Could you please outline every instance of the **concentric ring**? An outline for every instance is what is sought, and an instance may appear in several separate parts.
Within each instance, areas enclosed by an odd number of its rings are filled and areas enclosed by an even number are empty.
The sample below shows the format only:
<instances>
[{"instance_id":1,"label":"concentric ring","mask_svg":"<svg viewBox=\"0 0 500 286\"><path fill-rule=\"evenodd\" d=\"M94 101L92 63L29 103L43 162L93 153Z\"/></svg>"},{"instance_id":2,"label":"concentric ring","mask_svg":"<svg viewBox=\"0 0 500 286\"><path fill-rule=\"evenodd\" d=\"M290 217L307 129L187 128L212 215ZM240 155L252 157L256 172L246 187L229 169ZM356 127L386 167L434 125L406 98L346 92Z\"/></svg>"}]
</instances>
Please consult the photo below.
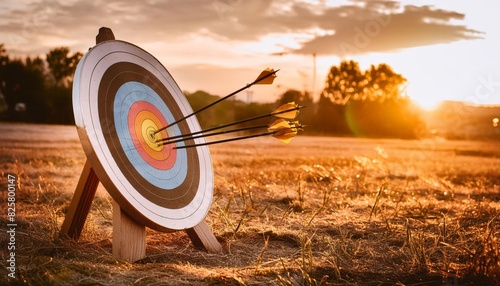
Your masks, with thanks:
<instances>
[{"instance_id":1,"label":"concentric ring","mask_svg":"<svg viewBox=\"0 0 500 286\"><path fill-rule=\"evenodd\" d=\"M136 149L145 162L151 166L159 170L166 170L171 169L176 161L176 151L173 145L159 145L155 140L168 137L168 133L164 131L155 135L154 132L163 126L169 125L168 123L158 110L150 103L142 101L138 101L133 104L130 109L128 115L128 127L130 134L130 136Z\"/></svg>"},{"instance_id":2,"label":"concentric ring","mask_svg":"<svg viewBox=\"0 0 500 286\"><path fill-rule=\"evenodd\" d=\"M191 117L154 136L152 131L184 117L193 111L182 92L168 72L153 56L134 45L120 41L107 41L97 45L84 55L77 68L73 89L73 104L77 129L86 155L101 182L121 208L140 223L159 230L179 230L193 227L202 221L208 212L211 203L213 190L213 173L210 155L206 147L191 148L174 150L171 145L159 146L154 144L158 136L173 136L199 131L200 127L195 117ZM203 138L177 143L179 145L204 143Z\"/></svg>"},{"instance_id":3,"label":"concentric ring","mask_svg":"<svg viewBox=\"0 0 500 286\"><path fill-rule=\"evenodd\" d=\"M144 77L139 73L126 70L138 70L147 75L147 71L138 66L131 65L127 63L119 63L110 67L103 76L103 81L110 83L100 87L99 110L102 118L117 123L116 128L105 134L105 139L113 145L111 151L114 158L123 163L122 171L132 179L135 187L142 195L161 206L172 208L178 208L183 206L181 202L190 202L197 186L186 188L196 182L197 153L196 149L174 151L176 159L172 167L167 169L158 167L162 163L155 160L143 160L148 157L145 147L132 137L132 133L141 138L142 134L138 135L130 131L136 129L130 127L130 113L133 116L141 110L132 106L150 108L145 110L155 114L151 119L156 119L166 122L174 122L172 112L181 113L173 105L169 109L159 94L168 93L168 91L159 89L154 90L147 85L138 81L146 81L149 85L158 87L157 83L150 82L151 75ZM169 132L174 135L190 132L185 123L173 127ZM188 153L192 162L191 171L188 165ZM165 193L161 190L177 190L174 192ZM171 161L172 158L165 157L165 161ZM138 128L142 129L142 123L140 122ZM182 201L173 201L182 198Z\"/></svg>"}]
</instances>

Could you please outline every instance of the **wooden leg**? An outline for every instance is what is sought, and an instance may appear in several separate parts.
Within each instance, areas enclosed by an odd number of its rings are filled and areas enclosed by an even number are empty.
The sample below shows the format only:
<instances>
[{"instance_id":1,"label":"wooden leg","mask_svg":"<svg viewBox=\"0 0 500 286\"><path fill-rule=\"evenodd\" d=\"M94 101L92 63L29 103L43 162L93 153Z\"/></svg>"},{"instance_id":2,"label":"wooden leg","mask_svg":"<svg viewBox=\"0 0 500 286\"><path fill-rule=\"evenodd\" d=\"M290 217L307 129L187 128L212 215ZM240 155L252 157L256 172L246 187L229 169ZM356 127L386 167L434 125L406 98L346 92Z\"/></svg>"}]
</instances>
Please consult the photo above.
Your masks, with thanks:
<instances>
[{"instance_id":1,"label":"wooden leg","mask_svg":"<svg viewBox=\"0 0 500 286\"><path fill-rule=\"evenodd\" d=\"M193 243L197 248L202 248L211 253L218 253L222 252L222 247L211 230L207 223L203 219L203 221L194 227L186 230L189 237Z\"/></svg>"},{"instance_id":2,"label":"wooden leg","mask_svg":"<svg viewBox=\"0 0 500 286\"><path fill-rule=\"evenodd\" d=\"M117 203L113 201L113 227L112 250L113 255L118 258L131 262L134 262L143 258L146 256L146 231L144 226L135 221L123 211Z\"/></svg>"},{"instance_id":3,"label":"wooden leg","mask_svg":"<svg viewBox=\"0 0 500 286\"><path fill-rule=\"evenodd\" d=\"M94 197L99 183L99 179L91 167L89 161L86 161L72 200L61 229L61 233L72 239L78 240L82 231Z\"/></svg>"},{"instance_id":4,"label":"wooden leg","mask_svg":"<svg viewBox=\"0 0 500 286\"><path fill-rule=\"evenodd\" d=\"M79 239L82 230L86 219L99 182L98 178L91 166L90 162L87 160L84 166L80 179L78 183L71 203L61 229L61 234L76 240ZM106 27L100 27L99 33L96 37L96 44L104 41L116 39L111 29Z\"/></svg>"},{"instance_id":5,"label":"wooden leg","mask_svg":"<svg viewBox=\"0 0 500 286\"><path fill-rule=\"evenodd\" d=\"M118 258L132 262L139 260L145 257L146 253L146 235L145 226L141 225L131 218L121 209L117 203L113 201L113 255ZM99 183L99 179L91 167L90 163L87 161L84 166L71 203L61 229L61 233L70 238L78 240L82 231ZM194 227L186 230L188 235L195 247L204 249L211 253L218 253L222 252L222 247L214 235L206 222L203 221Z\"/></svg>"}]
</instances>

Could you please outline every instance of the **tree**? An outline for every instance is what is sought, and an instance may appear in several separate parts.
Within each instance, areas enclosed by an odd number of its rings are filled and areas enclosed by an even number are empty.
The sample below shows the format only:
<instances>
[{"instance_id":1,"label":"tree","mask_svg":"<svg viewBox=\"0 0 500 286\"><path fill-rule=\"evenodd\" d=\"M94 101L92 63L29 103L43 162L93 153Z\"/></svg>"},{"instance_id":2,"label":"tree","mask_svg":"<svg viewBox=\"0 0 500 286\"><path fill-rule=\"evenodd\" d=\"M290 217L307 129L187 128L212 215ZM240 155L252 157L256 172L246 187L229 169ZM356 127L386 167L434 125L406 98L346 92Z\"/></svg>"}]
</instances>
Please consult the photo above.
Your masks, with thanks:
<instances>
[{"instance_id":1,"label":"tree","mask_svg":"<svg viewBox=\"0 0 500 286\"><path fill-rule=\"evenodd\" d=\"M5 71L6 67L9 62L9 57L3 44L0 44L0 91L4 91L5 85L6 84L5 79Z\"/></svg>"},{"instance_id":2,"label":"tree","mask_svg":"<svg viewBox=\"0 0 500 286\"><path fill-rule=\"evenodd\" d=\"M46 57L46 61L50 72L49 75L52 80L52 84L49 85L47 89L47 95L50 99L51 104L50 109L59 110L59 112L55 112L51 120L53 123L66 124L70 124L74 123L74 118L71 98L72 94L71 87L74 73L77 65L82 56L82 53L78 52L71 55L68 47L61 47L50 50Z\"/></svg>"},{"instance_id":3,"label":"tree","mask_svg":"<svg viewBox=\"0 0 500 286\"><path fill-rule=\"evenodd\" d=\"M3 74L5 73L5 68L7 64L9 59L5 48L3 44L0 44L0 115L4 116L2 114L8 111L8 104L5 98L4 94L5 82Z\"/></svg>"},{"instance_id":4,"label":"tree","mask_svg":"<svg viewBox=\"0 0 500 286\"><path fill-rule=\"evenodd\" d=\"M27 69L35 71L42 75L46 76L47 71L46 68L45 63L43 59L39 57L32 58L28 56L25 60L25 65Z\"/></svg>"},{"instance_id":5,"label":"tree","mask_svg":"<svg viewBox=\"0 0 500 286\"><path fill-rule=\"evenodd\" d=\"M416 129L422 126L422 120L404 91L407 81L402 75L398 74L387 64L372 65L368 70L362 72L357 62L351 61L342 61L339 66L335 66L330 69L325 86L320 98L316 120L326 125L321 129L329 133L342 134L350 134L358 136L383 137L400 137L408 138L415 137Z\"/></svg>"},{"instance_id":6,"label":"tree","mask_svg":"<svg viewBox=\"0 0 500 286\"><path fill-rule=\"evenodd\" d=\"M0 44L0 90L3 95L4 100L1 104L2 114L2 120L28 122L70 124L74 123L74 118L72 108L72 98L71 85L72 79L76 66L82 55L81 53L75 53L71 56L68 48L57 48L50 51L47 55L47 63L40 57L27 57L23 59L10 59L3 45L4 44Z\"/></svg>"},{"instance_id":7,"label":"tree","mask_svg":"<svg viewBox=\"0 0 500 286\"><path fill-rule=\"evenodd\" d=\"M364 91L366 98L372 101L377 100L382 101L394 99L398 99L404 96L404 89L406 86L407 79L400 74L395 73L392 68L388 65L383 63L377 66L371 65L370 69L365 72L366 84Z\"/></svg>"},{"instance_id":8,"label":"tree","mask_svg":"<svg viewBox=\"0 0 500 286\"><path fill-rule=\"evenodd\" d=\"M339 104L345 104L350 100L356 100L363 99L364 93L364 88L367 82L366 78L362 71L361 71L357 62L350 60L352 61L342 61L338 67L336 66L332 66L328 75L322 95L324 97L330 99L331 102Z\"/></svg>"},{"instance_id":9,"label":"tree","mask_svg":"<svg viewBox=\"0 0 500 286\"><path fill-rule=\"evenodd\" d=\"M69 86L72 81L72 77L75 71L77 65L82 56L83 53L77 52L70 56L68 47L61 47L50 50L46 56L46 60L52 77L54 81L55 85Z\"/></svg>"},{"instance_id":10,"label":"tree","mask_svg":"<svg viewBox=\"0 0 500 286\"><path fill-rule=\"evenodd\" d=\"M201 112L196 115L200 124L203 129L227 123L233 121L235 113L233 101L229 100L225 100L216 105ZM221 98L218 96L212 95L204 91L199 90L193 93L184 92L193 110L197 111Z\"/></svg>"},{"instance_id":11,"label":"tree","mask_svg":"<svg viewBox=\"0 0 500 286\"><path fill-rule=\"evenodd\" d=\"M320 96L317 106L317 111L315 117L314 123L309 125L308 129L312 130L317 133L323 134L324 133L338 135L352 135L347 125L345 117L345 105L338 103L332 102L331 98L327 94L323 93Z\"/></svg>"},{"instance_id":12,"label":"tree","mask_svg":"<svg viewBox=\"0 0 500 286\"><path fill-rule=\"evenodd\" d=\"M9 57L4 46L4 44L0 44L0 67L1 67L5 66L8 62L9 61Z\"/></svg>"},{"instance_id":13,"label":"tree","mask_svg":"<svg viewBox=\"0 0 500 286\"><path fill-rule=\"evenodd\" d=\"M46 118L47 112L44 100L45 82L44 74L39 69L33 69L20 59L9 60L6 65L2 68L1 75L3 92L8 108L7 114L5 115L6 119L17 121L37 122Z\"/></svg>"},{"instance_id":14,"label":"tree","mask_svg":"<svg viewBox=\"0 0 500 286\"><path fill-rule=\"evenodd\" d=\"M278 98L277 103L279 105L285 104L290 102L294 102L297 104L305 106L309 106L313 104L313 100L311 95L307 92L299 92L301 91L290 89L292 90L288 90L284 93Z\"/></svg>"}]
</instances>

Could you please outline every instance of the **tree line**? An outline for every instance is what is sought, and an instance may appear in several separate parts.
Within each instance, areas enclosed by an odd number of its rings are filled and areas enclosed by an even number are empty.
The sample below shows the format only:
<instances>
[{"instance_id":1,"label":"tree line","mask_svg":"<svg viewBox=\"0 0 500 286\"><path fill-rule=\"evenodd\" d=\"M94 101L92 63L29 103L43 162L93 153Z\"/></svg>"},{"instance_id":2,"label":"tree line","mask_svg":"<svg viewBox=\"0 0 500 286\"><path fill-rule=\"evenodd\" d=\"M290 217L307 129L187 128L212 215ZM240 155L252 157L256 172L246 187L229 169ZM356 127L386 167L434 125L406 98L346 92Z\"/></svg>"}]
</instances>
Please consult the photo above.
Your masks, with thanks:
<instances>
[{"instance_id":1,"label":"tree line","mask_svg":"<svg viewBox=\"0 0 500 286\"><path fill-rule=\"evenodd\" d=\"M332 66L325 82L325 87L319 98L315 121L325 123L322 127L316 128L317 132L340 135L352 135L364 137L383 137L414 138L423 133L425 129L425 124L421 117L421 110L410 100L405 91L408 79L397 73L387 64L372 65L365 71L361 70L358 63L354 61L342 61L339 66Z\"/></svg>"},{"instance_id":2,"label":"tree line","mask_svg":"<svg viewBox=\"0 0 500 286\"><path fill-rule=\"evenodd\" d=\"M80 52L70 54L69 48L65 47L56 48L49 51L44 60L40 57L11 58L7 53L3 44L0 44L0 120L9 121L39 123L68 124L74 123L72 108L72 79L77 64L82 56Z\"/></svg>"},{"instance_id":3,"label":"tree line","mask_svg":"<svg viewBox=\"0 0 500 286\"><path fill-rule=\"evenodd\" d=\"M237 100L226 100L197 115L203 128L232 122L268 113L282 104L293 101L307 108L302 109L299 119L303 125L307 125L305 132L312 134L345 136L414 138L423 125L419 113L405 93L406 79L386 64L373 65L365 71L361 70L358 63L354 61L343 61L337 66L332 66L325 82L325 86L316 102L307 91L289 90L281 94L274 103L247 103ZM77 64L82 56L79 52L73 53L66 47L61 47L50 50L44 60L40 57L11 58L7 53L4 46L0 43L0 120L7 121L58 124L74 124L71 93L73 76ZM220 98L203 91L184 92L194 111ZM263 119L259 121L246 124L268 124L270 119Z\"/></svg>"}]
</instances>

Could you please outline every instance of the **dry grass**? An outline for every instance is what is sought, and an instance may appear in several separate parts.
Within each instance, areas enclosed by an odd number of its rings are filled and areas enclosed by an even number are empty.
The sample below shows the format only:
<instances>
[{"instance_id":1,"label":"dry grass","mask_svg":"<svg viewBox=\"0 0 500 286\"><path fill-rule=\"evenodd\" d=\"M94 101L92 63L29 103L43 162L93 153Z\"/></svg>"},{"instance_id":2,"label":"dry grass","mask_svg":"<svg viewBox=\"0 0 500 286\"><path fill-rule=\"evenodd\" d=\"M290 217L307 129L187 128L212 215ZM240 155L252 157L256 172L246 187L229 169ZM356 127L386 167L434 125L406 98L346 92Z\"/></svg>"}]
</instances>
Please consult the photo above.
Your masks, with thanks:
<instances>
[{"instance_id":1,"label":"dry grass","mask_svg":"<svg viewBox=\"0 0 500 286\"><path fill-rule=\"evenodd\" d=\"M215 197L207 220L226 251L222 254L209 254L193 248L186 234L179 232L166 234L148 230L146 258L134 264L115 259L111 254L111 199L102 188L98 192L81 239L77 242L59 239L58 232L85 159L73 128L57 126L30 127L32 134L53 132L51 138L61 136L63 143L43 136L5 136L5 130L13 126L0 126L0 167L2 171L2 190L6 189L6 173L19 175L20 184L17 196L17 281L8 281L6 274L0 277L0 285L8 282L35 285L494 285L500 281L500 174L500 148L498 143L436 140L418 141L306 137L298 137L288 146L267 138L211 147L215 173ZM0 241L2 260L6 260L7 237L2 235ZM1 215L3 234L7 216ZM1 192L4 203L7 194Z\"/></svg>"}]
</instances>

